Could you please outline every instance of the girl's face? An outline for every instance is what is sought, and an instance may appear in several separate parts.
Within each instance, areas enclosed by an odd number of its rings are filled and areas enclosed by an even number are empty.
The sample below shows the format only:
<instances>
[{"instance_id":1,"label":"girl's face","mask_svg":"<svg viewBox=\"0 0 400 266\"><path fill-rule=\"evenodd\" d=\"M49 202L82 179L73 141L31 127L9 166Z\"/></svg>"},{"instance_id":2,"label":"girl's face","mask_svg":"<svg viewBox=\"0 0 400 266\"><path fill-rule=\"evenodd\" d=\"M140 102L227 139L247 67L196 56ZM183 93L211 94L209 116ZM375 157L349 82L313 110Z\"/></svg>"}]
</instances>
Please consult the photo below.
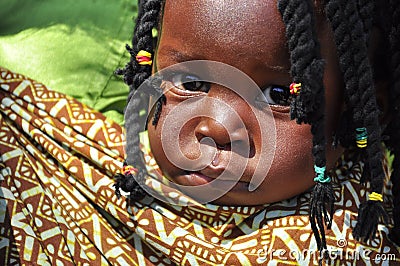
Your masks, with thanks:
<instances>
[{"instance_id":1,"label":"girl's face","mask_svg":"<svg viewBox=\"0 0 400 266\"><path fill-rule=\"evenodd\" d=\"M265 124L274 124L276 128L276 151L261 149L263 138L259 123L251 110L251 104L229 89L220 85L194 82L183 85L179 82L197 79L188 73L178 73L165 82L176 86L165 93L167 103L163 107L160 119L156 127L149 125L148 131L152 151L158 164L164 173L171 181L180 185L194 186L210 182L225 169L230 158L234 159L232 145L248 144L250 152L234 156L246 157L247 161L239 181L232 189L213 203L232 205L255 205L275 202L295 196L313 186L314 182L313 158L311 154L312 138L309 125L298 125L295 121L290 119L287 92L287 87L293 82L289 73L290 66L288 49L286 43L285 28L278 10L276 0L239 1L189 0L181 1L167 0L164 8L161 34L156 57L156 69L161 70L178 63L193 60L209 60L221 62L234 67L248 75L260 87L270 104L273 116L265 116ZM171 133L162 141L174 141L179 138L179 148L185 157L195 159L200 156L199 144L203 138L212 138L216 144L216 156L211 164L202 170L190 172L183 170L168 160L161 141L163 125L169 114L182 102L197 97L208 97L225 103L235 109L238 116L232 115L223 105L213 104L202 107L218 120L207 116L195 117L183 125L179 134ZM327 23L322 15L318 15L317 22L322 55L326 63L325 67L324 82L326 90L326 107L327 169L331 168L342 152L341 148L331 149L331 136L336 127L342 107L342 96L343 86L331 32ZM262 158L272 161L272 165L259 186L253 191L249 191L248 186L258 164L263 165ZM234 132L230 137L226 131L225 124L230 126ZM239 115L241 123L237 122Z\"/></svg>"}]
</instances>

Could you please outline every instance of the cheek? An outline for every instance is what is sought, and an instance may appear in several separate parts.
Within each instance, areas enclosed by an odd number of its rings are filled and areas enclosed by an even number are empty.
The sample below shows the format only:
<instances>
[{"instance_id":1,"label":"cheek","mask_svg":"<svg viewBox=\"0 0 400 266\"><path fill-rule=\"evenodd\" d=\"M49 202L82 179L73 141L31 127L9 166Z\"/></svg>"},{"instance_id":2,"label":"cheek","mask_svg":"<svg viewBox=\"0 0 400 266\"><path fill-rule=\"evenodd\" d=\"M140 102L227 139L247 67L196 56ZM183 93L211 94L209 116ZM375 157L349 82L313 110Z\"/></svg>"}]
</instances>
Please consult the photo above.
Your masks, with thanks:
<instances>
[{"instance_id":1,"label":"cheek","mask_svg":"<svg viewBox=\"0 0 400 266\"><path fill-rule=\"evenodd\" d=\"M195 134L195 130L194 130L199 123L200 118L194 118L184 123L179 133L179 139L178 146L179 144L179 149L182 153L187 159L194 160L198 159L201 155L200 147L199 142Z\"/></svg>"},{"instance_id":2,"label":"cheek","mask_svg":"<svg viewBox=\"0 0 400 266\"><path fill-rule=\"evenodd\" d=\"M344 149L339 145L335 150L332 146L333 140L333 136L339 128L340 118L345 108L344 103L344 90L345 86L344 84L342 75L340 71L337 59L334 55L336 53L330 53L325 57L327 63L325 68L324 79L324 84L326 91L326 127L325 132L327 147L326 145L327 168L330 169L334 167L335 163L343 153Z\"/></svg>"},{"instance_id":3,"label":"cheek","mask_svg":"<svg viewBox=\"0 0 400 266\"><path fill-rule=\"evenodd\" d=\"M274 153L270 151L267 151L269 158L273 157L271 166L264 180L258 188L256 194L260 203L269 203L287 199L299 194L312 187L314 175L313 170L313 160L311 152L312 144L312 137L309 125L299 125L294 121L290 119L288 114L278 113L280 114L274 114L276 131L276 145Z\"/></svg>"},{"instance_id":4,"label":"cheek","mask_svg":"<svg viewBox=\"0 0 400 266\"><path fill-rule=\"evenodd\" d=\"M170 107L167 103L167 105L163 106L159 121L155 127L149 121L148 128L148 134L150 145L151 150L157 163L163 171L167 176L169 172L173 172L174 168L167 159L167 156L164 151L163 142L168 143L166 142L173 143L176 138L171 134L167 134L163 133L166 116L169 113ZM151 122L151 116L150 119Z\"/></svg>"},{"instance_id":5,"label":"cheek","mask_svg":"<svg viewBox=\"0 0 400 266\"><path fill-rule=\"evenodd\" d=\"M197 140L193 130L198 122L196 119L191 119L187 121L184 121L181 126L180 121L177 126L171 126L171 119L176 120L169 115L176 106L174 101L169 99L167 104L163 106L158 124L154 126L149 123L148 128L148 133L151 150L157 163L165 175L169 177L179 174L182 174L182 170L175 165L180 165L181 161L194 160L200 157L201 154Z\"/></svg>"},{"instance_id":6,"label":"cheek","mask_svg":"<svg viewBox=\"0 0 400 266\"><path fill-rule=\"evenodd\" d=\"M165 157L165 155L162 149L161 140L161 135L158 129L158 127L156 127L150 124L150 122L149 121L148 128L148 134L151 152L152 152L159 166L162 162L164 161L160 159ZM159 125L162 121L162 117L161 116L160 119L158 123Z\"/></svg>"},{"instance_id":7,"label":"cheek","mask_svg":"<svg viewBox=\"0 0 400 266\"><path fill-rule=\"evenodd\" d=\"M330 71L329 75L325 75L326 77L324 80L326 91L326 133L328 144L332 142L332 137L334 132L338 129L340 117L344 110L343 93L343 85L341 81L340 75L334 71Z\"/></svg>"},{"instance_id":8,"label":"cheek","mask_svg":"<svg viewBox=\"0 0 400 266\"><path fill-rule=\"evenodd\" d=\"M298 195L315 185L313 180L315 176L314 169L314 162L312 154L312 136L309 125L299 125L295 122L283 117L276 117L276 127L277 133L276 148L272 164L267 176L261 186L260 191L267 192L268 196L267 202L273 202L289 198ZM331 169L343 151L342 149L333 150L330 145L327 145L327 169Z\"/></svg>"},{"instance_id":9,"label":"cheek","mask_svg":"<svg viewBox=\"0 0 400 266\"><path fill-rule=\"evenodd\" d=\"M329 26L323 31L327 34L323 35L320 34L321 42L321 53L326 64L325 65L324 76L323 80L325 89L326 107L326 111L327 115L326 120L326 129L327 143L330 144L332 140L332 134L336 131L338 126L341 113L344 111L344 97L343 95L345 87L342 74L340 70L338 58L337 59L336 47L333 40L332 33Z\"/></svg>"},{"instance_id":10,"label":"cheek","mask_svg":"<svg viewBox=\"0 0 400 266\"><path fill-rule=\"evenodd\" d=\"M273 163L271 169L271 176L276 177L270 182L274 182L278 185L292 184L289 186L296 186L296 184L304 184L299 186L307 188L312 184L313 176L313 160L311 152L312 144L312 136L310 132L310 126L306 125L299 125L294 122L296 121L279 121L277 124L277 146Z\"/></svg>"}]
</instances>

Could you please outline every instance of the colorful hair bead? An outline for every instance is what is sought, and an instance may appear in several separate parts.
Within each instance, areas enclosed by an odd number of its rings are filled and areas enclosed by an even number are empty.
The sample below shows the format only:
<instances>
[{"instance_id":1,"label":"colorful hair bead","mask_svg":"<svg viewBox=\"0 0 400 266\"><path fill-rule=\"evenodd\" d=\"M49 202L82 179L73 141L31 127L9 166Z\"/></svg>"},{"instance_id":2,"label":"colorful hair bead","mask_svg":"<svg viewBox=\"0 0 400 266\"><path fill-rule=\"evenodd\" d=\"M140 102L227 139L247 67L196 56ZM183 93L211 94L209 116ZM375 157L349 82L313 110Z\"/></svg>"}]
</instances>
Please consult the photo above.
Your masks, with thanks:
<instances>
[{"instance_id":1,"label":"colorful hair bead","mask_svg":"<svg viewBox=\"0 0 400 266\"><path fill-rule=\"evenodd\" d=\"M292 95L296 95L300 93L301 85L301 83L291 83L289 89L290 87L290 92Z\"/></svg>"},{"instance_id":2,"label":"colorful hair bead","mask_svg":"<svg viewBox=\"0 0 400 266\"><path fill-rule=\"evenodd\" d=\"M382 194L381 194L374 192L368 195L368 200L374 201L378 201L383 202L383 198Z\"/></svg>"},{"instance_id":3,"label":"colorful hair bead","mask_svg":"<svg viewBox=\"0 0 400 266\"><path fill-rule=\"evenodd\" d=\"M367 143L368 135L367 130L364 126L363 128L357 128L356 131L356 141L357 147L362 148L363 148L367 147Z\"/></svg>"},{"instance_id":4,"label":"colorful hair bead","mask_svg":"<svg viewBox=\"0 0 400 266\"><path fill-rule=\"evenodd\" d=\"M315 165L314 164L314 168L316 175L316 177L314 179L315 182L326 183L327 183L331 182L331 178L327 175L325 175L326 167L319 167Z\"/></svg>"},{"instance_id":5,"label":"colorful hair bead","mask_svg":"<svg viewBox=\"0 0 400 266\"><path fill-rule=\"evenodd\" d=\"M136 56L136 61L141 65L151 65L152 63L152 59L151 61L152 55L152 54L146 51L142 50L141 51L140 50Z\"/></svg>"},{"instance_id":6,"label":"colorful hair bead","mask_svg":"<svg viewBox=\"0 0 400 266\"><path fill-rule=\"evenodd\" d=\"M122 171L124 175L133 174L131 175L136 175L138 173L138 169L133 167L129 165L127 165L123 167Z\"/></svg>"}]
</instances>

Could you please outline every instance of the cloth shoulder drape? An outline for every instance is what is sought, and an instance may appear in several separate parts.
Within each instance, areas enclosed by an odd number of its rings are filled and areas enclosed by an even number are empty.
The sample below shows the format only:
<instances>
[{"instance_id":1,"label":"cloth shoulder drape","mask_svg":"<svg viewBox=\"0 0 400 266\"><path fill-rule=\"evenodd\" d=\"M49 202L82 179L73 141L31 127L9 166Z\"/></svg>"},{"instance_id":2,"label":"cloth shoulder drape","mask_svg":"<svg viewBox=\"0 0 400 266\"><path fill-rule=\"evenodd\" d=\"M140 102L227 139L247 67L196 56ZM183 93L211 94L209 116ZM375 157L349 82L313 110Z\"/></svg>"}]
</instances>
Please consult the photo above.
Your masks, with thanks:
<instances>
[{"instance_id":1,"label":"cloth shoulder drape","mask_svg":"<svg viewBox=\"0 0 400 266\"><path fill-rule=\"evenodd\" d=\"M160 195L158 199L147 197L139 202L132 202L128 205L124 198L117 199L114 193L112 176L122 167L124 155L124 130L116 123L72 98L51 90L42 84L19 74L0 67L0 265L218 265L312 265L318 262L317 248L308 219L309 191L289 200L261 206L218 206L210 204L200 204L164 184L164 179L153 158L143 135L142 147L150 175L146 182L147 188ZM359 181L362 171L362 163L353 161L351 156L345 155L333 173L336 200L332 228L327 233L327 244L330 251L327 265L393 265L400 264L400 250L388 238L390 226L379 225L376 239L366 244L354 241L351 231L356 221L357 206L366 199L366 191ZM391 216L391 201L390 182L386 181L384 197L387 210Z\"/></svg>"}]
</instances>

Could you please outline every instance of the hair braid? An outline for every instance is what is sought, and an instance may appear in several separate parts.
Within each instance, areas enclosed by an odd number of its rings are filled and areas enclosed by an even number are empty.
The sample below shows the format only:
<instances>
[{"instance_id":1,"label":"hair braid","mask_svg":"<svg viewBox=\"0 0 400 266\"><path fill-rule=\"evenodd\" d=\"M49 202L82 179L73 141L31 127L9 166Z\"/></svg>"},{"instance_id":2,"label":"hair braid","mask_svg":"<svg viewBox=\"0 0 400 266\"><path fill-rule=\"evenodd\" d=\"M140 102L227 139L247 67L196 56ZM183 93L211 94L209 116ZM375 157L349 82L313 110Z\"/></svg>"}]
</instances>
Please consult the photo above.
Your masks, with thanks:
<instances>
[{"instance_id":1,"label":"hair braid","mask_svg":"<svg viewBox=\"0 0 400 266\"><path fill-rule=\"evenodd\" d=\"M144 160L143 153L140 148L140 142L139 133L144 129L139 114L144 107L148 94L154 95L158 97L157 111L155 115L155 121L157 121L161 110L161 104L165 99L162 95L161 88L150 79L152 69L152 65L140 65L135 58L138 52L142 50L154 54L154 46L152 30L158 26L162 2L161 0L145 0L139 2L139 11L133 39L133 47L126 46L131 55L130 61L123 71L125 81L129 86L130 89L127 101L128 103L125 112L125 119L126 135L129 136L126 140L126 164L135 166L137 169L136 177L131 173L117 174L115 187L117 196L120 196L119 188L130 193L129 199L133 200L142 198L146 194L142 187L147 172ZM145 90L137 90L145 82Z\"/></svg>"},{"instance_id":2,"label":"hair braid","mask_svg":"<svg viewBox=\"0 0 400 266\"><path fill-rule=\"evenodd\" d=\"M328 181L323 182L317 181L313 191L310 206L310 221L317 243L319 251L326 250L325 232L323 223L323 219L330 228L333 209L334 196L330 178L326 179L325 130L324 112L325 106L325 94L323 83L324 63L320 55L320 48L318 39L315 28L309 25L315 25L314 10L313 5L311 1L297 0L293 1L285 0L278 1L278 8L285 24L291 63L291 75L295 82L301 82L301 90L299 95L292 101L291 108L291 118L296 120L299 123L306 123L311 124L311 130L313 137L313 144L312 153L314 157L315 167L320 173L316 175L321 176Z\"/></svg>"},{"instance_id":3,"label":"hair braid","mask_svg":"<svg viewBox=\"0 0 400 266\"><path fill-rule=\"evenodd\" d=\"M337 133L337 140L343 146L347 148L354 145L355 134L354 134L356 127L363 127L363 105L360 101L362 90L359 89L360 62L365 54L359 51L355 42L365 44L369 38L369 35L373 20L372 12L374 8L374 1L366 0L358 0L357 3L360 8L359 13L356 8L355 3L347 1L334 1L325 1L325 12L333 30L335 42L337 47L337 51L346 89L344 91L346 111L342 114L340 127ZM358 68L358 72L353 71ZM353 131L353 135L348 133Z\"/></svg>"},{"instance_id":4,"label":"hair braid","mask_svg":"<svg viewBox=\"0 0 400 266\"><path fill-rule=\"evenodd\" d=\"M135 58L136 53L137 53L135 45L133 48L130 45L126 44L126 49L129 53L131 55L130 60L125 66L123 69L116 69L115 74L119 75L123 75L124 82L128 85L129 85L130 90L132 90L131 85L132 85L134 76L139 65L135 63L136 59ZM143 0L138 0L138 12L135 25L134 28L132 40L132 44L136 44L137 42L137 31L139 23L140 18L143 16L143 3L142 5Z\"/></svg>"},{"instance_id":5,"label":"hair braid","mask_svg":"<svg viewBox=\"0 0 400 266\"><path fill-rule=\"evenodd\" d=\"M348 24L345 28L348 30L350 45L350 55L352 64L347 66L351 73L353 79L351 84L345 89L351 89L347 94L350 98L349 102L354 107L353 110L354 114L353 119L357 127L363 126L364 115L363 112L363 106L366 102L364 95L373 95L373 85L372 72L368 60L368 53L366 48L366 44L368 40L367 34L364 30L364 26L356 7L356 3L353 1L345 1L341 0L341 4L344 8L343 13L344 17L348 19Z\"/></svg>"},{"instance_id":6,"label":"hair braid","mask_svg":"<svg viewBox=\"0 0 400 266\"><path fill-rule=\"evenodd\" d=\"M369 36L373 22L373 16L372 12L374 8L374 0L360 0L358 3L358 10L356 3L349 1L345 3L344 16L349 18L348 22L350 31L352 51L352 55L354 59L354 64L349 71L355 71L354 75L357 81L356 94L349 93L348 96L352 99L352 103L356 102L356 108L353 109L356 128L361 128L365 127L367 129L369 142L367 148L357 148L361 159L364 163L364 167L361 182L371 181L371 176L374 177L375 189L379 190L376 186L380 179L382 183L381 189L382 191L384 174L381 162L383 157L381 142L381 131L379 123L379 112L376 101L373 74L372 68L368 58L368 54ZM373 174L371 171L371 162L375 170ZM354 143L355 136L352 133L352 143ZM376 155L378 158L372 158L371 155ZM371 190L380 194L380 191Z\"/></svg>"},{"instance_id":7,"label":"hair braid","mask_svg":"<svg viewBox=\"0 0 400 266\"><path fill-rule=\"evenodd\" d=\"M320 110L319 108L324 106L324 103L319 104L315 104L320 97L324 92L322 85L322 76L321 71L323 71L324 65L323 61L320 57L319 52L319 43L314 28L310 28L311 23L314 23L314 13L310 1L302 1L296 0L294 1L282 0L278 2L278 7L282 15L284 23L286 24L286 35L288 39L288 46L291 58L291 74L294 81L302 83L300 95L296 99L291 107L291 113L292 119L296 119L297 123L306 123L310 124L316 120L315 114Z\"/></svg>"},{"instance_id":8,"label":"hair braid","mask_svg":"<svg viewBox=\"0 0 400 266\"><path fill-rule=\"evenodd\" d=\"M354 132L355 128L354 123L355 118L354 111L359 105L359 93L357 89L357 79L352 70L355 66L354 60L352 56L353 52L353 49L351 37L349 33L351 25L348 24L346 20L342 19L344 16L344 12L342 8L344 3L336 0L329 0L331 1L326 1L325 10L326 15L331 24L333 31L338 53L340 67L342 71L344 81L346 88L344 93L345 95L345 103L347 110L342 116L342 123L339 134L339 142L347 148L353 141L354 137L351 137L351 140L348 139L348 132ZM357 121L358 126L361 126L361 122Z\"/></svg>"},{"instance_id":9,"label":"hair braid","mask_svg":"<svg viewBox=\"0 0 400 266\"><path fill-rule=\"evenodd\" d=\"M373 26L374 18L375 0L357 0L357 10L359 11L360 17L364 27L364 33L365 33L367 37L367 42L369 39L370 32Z\"/></svg>"},{"instance_id":10,"label":"hair braid","mask_svg":"<svg viewBox=\"0 0 400 266\"><path fill-rule=\"evenodd\" d=\"M366 160L368 167L363 171L370 171L370 177L371 191L380 194L382 193L385 175L382 164L383 155L381 133L381 128L379 122L379 116L380 114L376 99L374 84L371 66L368 59L368 43L367 32L370 30L363 31L363 25L360 19L359 27L354 26L353 31L355 38L353 45L358 48L358 53L354 54L356 64L359 83L358 84L358 89L361 93L361 98L360 102L365 106L361 108L364 119L363 121L364 125L367 129L368 135L368 145L366 148ZM365 241L374 236L380 219L383 218L384 222L388 223L388 217L380 201L369 200L361 204L359 208L358 221L353 233L355 237ZM357 10L353 1L348 1L347 6L351 9ZM356 18L357 12L354 12Z\"/></svg>"},{"instance_id":11,"label":"hair braid","mask_svg":"<svg viewBox=\"0 0 400 266\"><path fill-rule=\"evenodd\" d=\"M140 141L138 133L142 130L140 123L136 122L139 120L139 113L142 100L139 93L134 93L129 102L125 112L125 122L127 126L126 129L126 135L130 137L126 139L126 158L125 165L135 165L138 171L136 178L130 173L118 174L115 176L116 182L115 184L116 194L119 198L120 194L119 189L121 188L123 191L130 192L129 200L141 199L145 194L145 193L141 186L145 176L147 173L143 157L143 153L140 149Z\"/></svg>"},{"instance_id":12,"label":"hair braid","mask_svg":"<svg viewBox=\"0 0 400 266\"><path fill-rule=\"evenodd\" d=\"M132 64L137 65L137 70L134 76L133 81L133 88L131 88L130 94L132 94L132 89L136 89L151 75L152 67L151 65L139 65L136 59L136 55L140 50L144 50L153 53L154 49L154 45L152 33L153 29L158 26L158 22L160 15L161 6L162 0L147 0L143 2L143 14L138 20L137 28L135 33L134 38L137 42L133 49L134 55L132 55L131 60ZM130 99L128 95L128 101Z\"/></svg>"},{"instance_id":13,"label":"hair braid","mask_svg":"<svg viewBox=\"0 0 400 266\"><path fill-rule=\"evenodd\" d=\"M394 226L389 237L399 245L400 245L400 133L400 58L400 27L399 23L400 19L400 2L395 0L391 0L389 10L390 15L391 13L389 39L391 54L391 66L392 80L390 94L390 111L393 116L387 130L390 137L387 143L389 147L394 155L393 165L393 172L391 176L391 180L393 185L392 189L394 210L393 209Z\"/></svg>"}]
</instances>

